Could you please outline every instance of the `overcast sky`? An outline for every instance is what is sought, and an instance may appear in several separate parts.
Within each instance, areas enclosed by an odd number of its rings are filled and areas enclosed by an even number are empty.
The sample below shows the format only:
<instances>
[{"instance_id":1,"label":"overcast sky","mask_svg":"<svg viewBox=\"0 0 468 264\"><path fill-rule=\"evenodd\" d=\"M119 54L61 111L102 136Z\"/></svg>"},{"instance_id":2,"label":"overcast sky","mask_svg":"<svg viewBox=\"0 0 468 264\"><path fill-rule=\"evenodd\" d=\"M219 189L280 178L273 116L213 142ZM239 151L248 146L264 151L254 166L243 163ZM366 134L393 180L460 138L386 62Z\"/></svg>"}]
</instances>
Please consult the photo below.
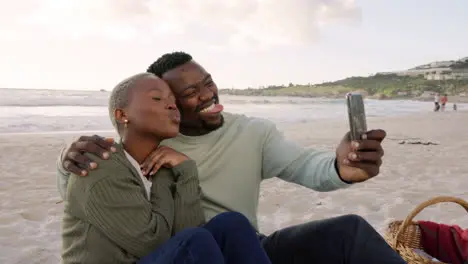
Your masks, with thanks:
<instances>
[{"instance_id":1,"label":"overcast sky","mask_svg":"<svg viewBox=\"0 0 468 264\"><path fill-rule=\"evenodd\" d=\"M365 76L378 71L398 70L437 60L455 59L468 56L468 0L228 0L26 0L16 1L0 0L0 87L20 88L79 89L110 89L123 78L144 70L163 53L179 50L187 51L210 72L221 88L242 88L273 84L302 83L317 83L357 75Z\"/></svg>"}]
</instances>

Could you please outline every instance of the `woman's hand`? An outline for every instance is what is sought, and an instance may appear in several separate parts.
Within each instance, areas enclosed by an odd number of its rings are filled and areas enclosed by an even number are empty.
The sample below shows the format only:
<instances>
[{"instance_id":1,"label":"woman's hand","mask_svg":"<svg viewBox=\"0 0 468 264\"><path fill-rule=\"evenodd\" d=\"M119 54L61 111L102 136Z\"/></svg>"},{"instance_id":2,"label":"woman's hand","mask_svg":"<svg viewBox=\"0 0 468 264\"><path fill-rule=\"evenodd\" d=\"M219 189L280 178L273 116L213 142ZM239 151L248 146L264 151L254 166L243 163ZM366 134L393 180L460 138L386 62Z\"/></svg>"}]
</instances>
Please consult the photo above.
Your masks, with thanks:
<instances>
[{"instance_id":1,"label":"woman's hand","mask_svg":"<svg viewBox=\"0 0 468 264\"><path fill-rule=\"evenodd\" d=\"M164 146L160 146L152 153L148 156L144 162L140 165L143 175L150 176L155 174L161 167L172 168L185 161L190 159L187 156L179 152L178 152L171 148Z\"/></svg>"}]
</instances>

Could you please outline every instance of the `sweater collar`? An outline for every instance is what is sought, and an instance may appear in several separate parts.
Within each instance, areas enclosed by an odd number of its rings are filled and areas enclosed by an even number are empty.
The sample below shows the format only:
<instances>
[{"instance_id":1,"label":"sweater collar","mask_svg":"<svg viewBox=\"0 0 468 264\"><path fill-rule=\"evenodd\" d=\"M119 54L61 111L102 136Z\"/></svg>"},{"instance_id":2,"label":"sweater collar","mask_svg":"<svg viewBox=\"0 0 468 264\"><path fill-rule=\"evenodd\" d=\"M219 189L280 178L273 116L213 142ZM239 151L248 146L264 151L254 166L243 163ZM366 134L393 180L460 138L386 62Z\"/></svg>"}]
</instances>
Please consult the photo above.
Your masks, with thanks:
<instances>
[{"instance_id":1,"label":"sweater collar","mask_svg":"<svg viewBox=\"0 0 468 264\"><path fill-rule=\"evenodd\" d=\"M134 177L135 176L136 177L142 186L143 186L143 183L139 174L135 167L127 158L125 154L125 152L122 141L120 138L118 142L114 144L115 149L116 147L116 152L110 155L115 155L115 156L119 163L123 164L126 167L130 170Z\"/></svg>"}]
</instances>

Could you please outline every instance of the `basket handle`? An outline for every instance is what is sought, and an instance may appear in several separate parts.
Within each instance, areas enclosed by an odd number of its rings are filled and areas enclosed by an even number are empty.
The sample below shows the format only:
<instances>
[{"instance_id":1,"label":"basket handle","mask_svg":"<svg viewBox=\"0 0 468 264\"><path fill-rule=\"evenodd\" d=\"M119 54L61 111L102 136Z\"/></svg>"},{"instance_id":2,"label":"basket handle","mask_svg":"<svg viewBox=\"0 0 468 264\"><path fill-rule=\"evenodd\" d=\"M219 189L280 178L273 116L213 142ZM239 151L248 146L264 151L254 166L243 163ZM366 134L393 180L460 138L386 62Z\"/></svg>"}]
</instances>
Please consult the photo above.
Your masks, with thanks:
<instances>
[{"instance_id":1,"label":"basket handle","mask_svg":"<svg viewBox=\"0 0 468 264\"><path fill-rule=\"evenodd\" d=\"M440 197L435 197L422 203L416 207L413 211L411 211L404 221L400 226L394 238L393 245L397 247L398 240L401 235L406 228L412 223L412 221L416 215L420 213L425 208L439 203L448 202L456 203L462 206L468 213L468 202L460 198L453 197L447 196L438 196Z\"/></svg>"}]
</instances>

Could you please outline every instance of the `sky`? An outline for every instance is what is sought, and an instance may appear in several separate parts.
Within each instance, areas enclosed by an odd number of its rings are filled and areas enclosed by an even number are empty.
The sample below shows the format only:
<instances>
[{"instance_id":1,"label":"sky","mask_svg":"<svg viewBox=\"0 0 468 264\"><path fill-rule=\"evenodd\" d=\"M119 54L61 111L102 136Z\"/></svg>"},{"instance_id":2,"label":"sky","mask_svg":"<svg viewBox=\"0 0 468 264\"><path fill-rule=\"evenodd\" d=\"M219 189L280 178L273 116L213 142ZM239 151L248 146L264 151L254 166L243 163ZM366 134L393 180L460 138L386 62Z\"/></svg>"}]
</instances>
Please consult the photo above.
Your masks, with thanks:
<instances>
[{"instance_id":1,"label":"sky","mask_svg":"<svg viewBox=\"0 0 468 264\"><path fill-rule=\"evenodd\" d=\"M468 56L468 15L468 1L464 0L222 0L24 0L20 1L0 0L0 87L6 88L65 89L94 90L103 89L110 90L122 79L144 70L162 54L174 51L185 51L210 72L220 88L244 88L293 83L301 84L331 81L353 76L367 76L376 72L401 70L438 60L450 60Z\"/></svg>"}]
</instances>

